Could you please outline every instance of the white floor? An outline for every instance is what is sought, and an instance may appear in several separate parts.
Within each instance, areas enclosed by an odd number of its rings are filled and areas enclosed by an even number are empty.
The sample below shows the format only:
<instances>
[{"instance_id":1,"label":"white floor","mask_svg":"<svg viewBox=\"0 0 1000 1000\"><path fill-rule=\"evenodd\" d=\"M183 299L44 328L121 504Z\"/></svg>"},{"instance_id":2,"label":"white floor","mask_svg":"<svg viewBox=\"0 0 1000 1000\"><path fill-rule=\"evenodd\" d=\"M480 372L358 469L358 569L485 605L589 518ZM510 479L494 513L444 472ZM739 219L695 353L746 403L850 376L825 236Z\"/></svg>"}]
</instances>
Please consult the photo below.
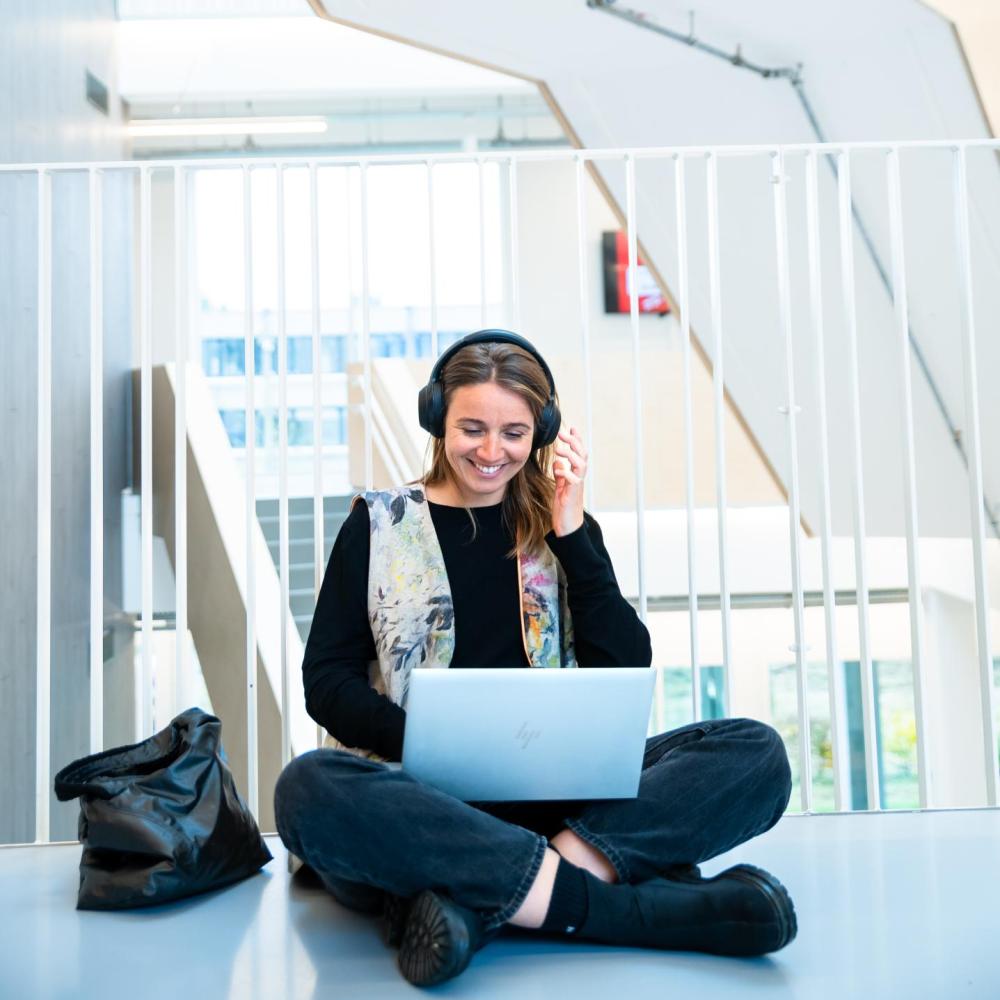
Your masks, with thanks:
<instances>
[{"instance_id":1,"label":"white floor","mask_svg":"<svg viewBox=\"0 0 1000 1000\"><path fill-rule=\"evenodd\" d=\"M798 939L777 955L753 960L603 947L581 942L563 944L511 932L486 946L463 975L433 991L441 995L483 998L727 998L731 997L820 998L1000 998L1000 810L786 818L766 835L702 867L707 875L740 859L771 869L785 884L795 900L799 924ZM268 837L274 859L261 874L225 890L144 911L101 913L75 911L79 845L0 848L0 998L59 998L115 1000L233 998L389 997L418 994L397 974L393 952L383 946L373 921L340 908L324 891L290 881L280 840Z\"/></svg>"}]
</instances>

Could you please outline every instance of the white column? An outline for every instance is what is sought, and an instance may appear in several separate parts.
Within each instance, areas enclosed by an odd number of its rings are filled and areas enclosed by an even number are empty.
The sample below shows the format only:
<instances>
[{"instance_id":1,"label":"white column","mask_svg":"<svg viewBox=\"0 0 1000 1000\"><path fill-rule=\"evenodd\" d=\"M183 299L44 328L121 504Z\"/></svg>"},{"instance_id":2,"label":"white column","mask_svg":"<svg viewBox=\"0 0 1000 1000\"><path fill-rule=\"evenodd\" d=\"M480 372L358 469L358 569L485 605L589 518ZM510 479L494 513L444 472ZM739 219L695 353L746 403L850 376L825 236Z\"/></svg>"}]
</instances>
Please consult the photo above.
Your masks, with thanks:
<instances>
[{"instance_id":1,"label":"white column","mask_svg":"<svg viewBox=\"0 0 1000 1000\"><path fill-rule=\"evenodd\" d=\"M988 805L986 777L982 765L983 728L981 718L975 605L969 601L932 589L924 589L923 597L927 689L925 702L929 769L935 807L950 808Z\"/></svg>"}]
</instances>

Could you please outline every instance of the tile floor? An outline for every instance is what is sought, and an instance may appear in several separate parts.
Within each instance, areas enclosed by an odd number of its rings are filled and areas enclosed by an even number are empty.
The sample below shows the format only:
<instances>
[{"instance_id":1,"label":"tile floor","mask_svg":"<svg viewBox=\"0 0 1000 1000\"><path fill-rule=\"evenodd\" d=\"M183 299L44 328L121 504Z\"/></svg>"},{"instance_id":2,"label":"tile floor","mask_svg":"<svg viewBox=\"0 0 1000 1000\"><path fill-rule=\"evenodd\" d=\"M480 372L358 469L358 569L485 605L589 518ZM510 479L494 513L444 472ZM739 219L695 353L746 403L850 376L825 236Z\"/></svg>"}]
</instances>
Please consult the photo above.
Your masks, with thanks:
<instances>
[{"instance_id":1,"label":"tile floor","mask_svg":"<svg viewBox=\"0 0 1000 1000\"><path fill-rule=\"evenodd\" d=\"M799 937L779 954L753 960L603 947L583 942L565 943L507 932L477 955L464 975L432 991L439 995L490 998L652 998L855 998L1000 999L1000 809L940 812L787 817L767 834L703 866L707 875L741 859L761 865L778 874L796 901ZM57 998L116 1000L231 998L386 998L419 995L399 974L372 921L343 909L321 889L288 878L285 852L277 837L266 838L276 858L257 876L215 893L143 911L111 913L79 912L74 908L79 844L0 848L0 898L6 915L0 935L0 996L6 1000Z\"/></svg>"}]
</instances>

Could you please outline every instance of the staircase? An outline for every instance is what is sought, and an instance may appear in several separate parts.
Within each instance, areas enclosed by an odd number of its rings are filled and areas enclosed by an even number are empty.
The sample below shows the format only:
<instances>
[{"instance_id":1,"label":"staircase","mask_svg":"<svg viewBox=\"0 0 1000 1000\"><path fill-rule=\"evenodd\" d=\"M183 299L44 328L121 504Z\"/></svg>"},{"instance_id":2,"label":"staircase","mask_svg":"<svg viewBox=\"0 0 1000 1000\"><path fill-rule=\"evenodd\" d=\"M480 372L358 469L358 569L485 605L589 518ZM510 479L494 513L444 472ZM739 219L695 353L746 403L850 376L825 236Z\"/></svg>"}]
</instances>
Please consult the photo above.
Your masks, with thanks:
<instances>
[{"instance_id":1,"label":"staircase","mask_svg":"<svg viewBox=\"0 0 1000 1000\"><path fill-rule=\"evenodd\" d=\"M289 599L290 609L303 642L307 639L312 620L316 599L313 564L314 556L313 501L311 497L289 498ZM341 525L348 515L352 495L324 496L324 568ZM277 499L258 499L256 505L258 519L266 539L275 568L279 571L279 520Z\"/></svg>"}]
</instances>

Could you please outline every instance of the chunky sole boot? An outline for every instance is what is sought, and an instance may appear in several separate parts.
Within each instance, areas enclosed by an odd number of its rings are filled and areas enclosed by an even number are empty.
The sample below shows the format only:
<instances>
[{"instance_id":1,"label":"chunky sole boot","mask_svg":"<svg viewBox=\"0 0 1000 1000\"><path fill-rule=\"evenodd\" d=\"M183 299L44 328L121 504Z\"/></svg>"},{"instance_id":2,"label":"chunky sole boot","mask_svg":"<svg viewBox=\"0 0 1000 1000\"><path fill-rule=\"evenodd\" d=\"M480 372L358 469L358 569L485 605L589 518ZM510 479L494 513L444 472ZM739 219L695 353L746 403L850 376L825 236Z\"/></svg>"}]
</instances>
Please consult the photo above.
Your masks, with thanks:
<instances>
[{"instance_id":1,"label":"chunky sole boot","mask_svg":"<svg viewBox=\"0 0 1000 1000\"><path fill-rule=\"evenodd\" d=\"M741 864L728 869L706 881L711 882L727 880L736 880L753 887L767 898L775 917L775 935L772 943L767 946L764 951L753 951L749 954L760 954L779 950L791 942L797 934L797 920L793 902L786 888L775 876L763 869L747 864ZM762 941L767 939L767 935L762 935Z\"/></svg>"},{"instance_id":2,"label":"chunky sole boot","mask_svg":"<svg viewBox=\"0 0 1000 1000\"><path fill-rule=\"evenodd\" d=\"M477 914L430 890L425 890L414 899L407 915L400 945L398 964L400 971L409 982L419 986L432 986L457 976L467 967L475 951L485 943L481 921Z\"/></svg>"},{"instance_id":3,"label":"chunky sole boot","mask_svg":"<svg viewBox=\"0 0 1000 1000\"><path fill-rule=\"evenodd\" d=\"M741 864L725 870L717 875L707 879L702 876L697 865L665 872L664 877L673 881L692 883L708 883L726 880L736 880L759 890L769 901L773 909L776 930L775 945L768 951L776 951L790 943L797 935L797 921L793 902L785 887L775 876L763 869L747 864Z\"/></svg>"},{"instance_id":4,"label":"chunky sole boot","mask_svg":"<svg viewBox=\"0 0 1000 1000\"><path fill-rule=\"evenodd\" d=\"M793 903L786 889L772 874L751 865L737 865L707 880L690 871L671 874L634 885L594 886L590 912L578 936L607 943L745 957L757 956L780 950L793 940L798 930Z\"/></svg>"},{"instance_id":5,"label":"chunky sole boot","mask_svg":"<svg viewBox=\"0 0 1000 1000\"><path fill-rule=\"evenodd\" d=\"M672 867L661 872L664 877L676 881L685 881L694 882L703 881L699 866L694 864L681 864Z\"/></svg>"},{"instance_id":6,"label":"chunky sole boot","mask_svg":"<svg viewBox=\"0 0 1000 1000\"><path fill-rule=\"evenodd\" d=\"M381 915L381 927L383 940L388 947L398 948L402 942L406 923L414 898L397 896L386 892Z\"/></svg>"}]
</instances>

